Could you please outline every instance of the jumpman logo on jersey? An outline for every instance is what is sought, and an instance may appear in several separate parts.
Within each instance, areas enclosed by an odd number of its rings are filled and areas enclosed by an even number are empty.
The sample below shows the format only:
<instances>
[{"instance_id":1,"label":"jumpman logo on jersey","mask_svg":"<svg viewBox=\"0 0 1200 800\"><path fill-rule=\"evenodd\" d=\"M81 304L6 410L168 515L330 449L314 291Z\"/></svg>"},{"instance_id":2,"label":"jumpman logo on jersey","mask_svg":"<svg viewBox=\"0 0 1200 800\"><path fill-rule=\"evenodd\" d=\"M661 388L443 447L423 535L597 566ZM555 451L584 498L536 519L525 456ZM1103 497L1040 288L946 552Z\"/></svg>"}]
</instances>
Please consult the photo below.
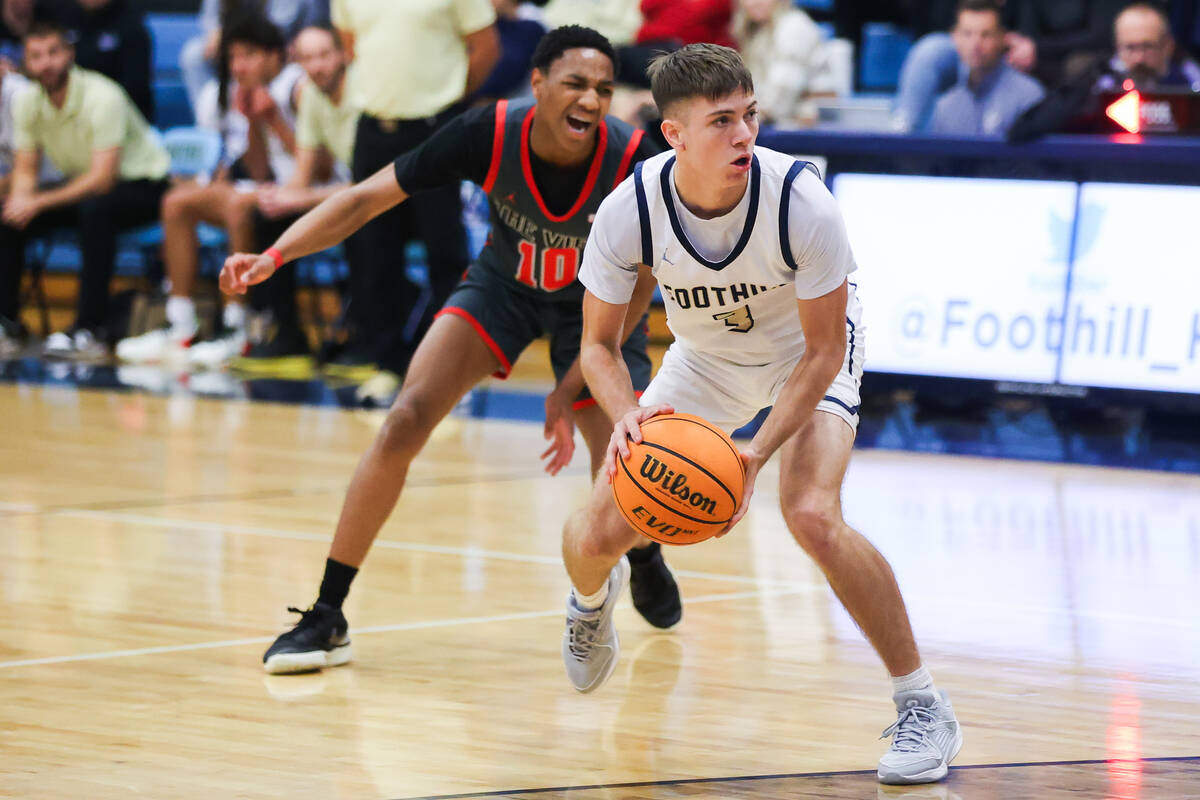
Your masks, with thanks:
<instances>
[{"instance_id":1,"label":"jumpman logo on jersey","mask_svg":"<svg viewBox=\"0 0 1200 800\"><path fill-rule=\"evenodd\" d=\"M723 321L726 326L733 332L748 332L754 327L754 320L748 304L732 311L714 314L712 319Z\"/></svg>"}]
</instances>

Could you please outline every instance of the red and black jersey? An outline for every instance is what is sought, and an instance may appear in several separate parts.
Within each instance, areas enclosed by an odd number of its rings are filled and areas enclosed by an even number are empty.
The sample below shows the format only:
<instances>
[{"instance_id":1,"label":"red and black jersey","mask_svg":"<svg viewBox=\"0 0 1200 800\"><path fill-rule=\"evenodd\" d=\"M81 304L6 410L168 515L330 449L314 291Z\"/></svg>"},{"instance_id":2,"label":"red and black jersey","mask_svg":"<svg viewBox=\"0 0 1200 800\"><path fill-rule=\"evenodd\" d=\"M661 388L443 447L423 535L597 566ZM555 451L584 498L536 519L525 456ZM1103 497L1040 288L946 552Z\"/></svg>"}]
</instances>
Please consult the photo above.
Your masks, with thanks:
<instances>
[{"instance_id":1,"label":"red and black jersey","mask_svg":"<svg viewBox=\"0 0 1200 800\"><path fill-rule=\"evenodd\" d=\"M467 112L446 125L420 147L396 160L395 173L400 186L410 194L458 179L475 181L489 196L491 232L477 263L519 290L566 302L581 303L583 290L576 277L592 221L603 198L623 180L636 162L655 154L658 149L635 128L612 117L603 118L596 131L596 146L589 160L575 168L561 168L543 161L530 151L530 132L535 110L533 101L504 101Z\"/></svg>"}]
</instances>

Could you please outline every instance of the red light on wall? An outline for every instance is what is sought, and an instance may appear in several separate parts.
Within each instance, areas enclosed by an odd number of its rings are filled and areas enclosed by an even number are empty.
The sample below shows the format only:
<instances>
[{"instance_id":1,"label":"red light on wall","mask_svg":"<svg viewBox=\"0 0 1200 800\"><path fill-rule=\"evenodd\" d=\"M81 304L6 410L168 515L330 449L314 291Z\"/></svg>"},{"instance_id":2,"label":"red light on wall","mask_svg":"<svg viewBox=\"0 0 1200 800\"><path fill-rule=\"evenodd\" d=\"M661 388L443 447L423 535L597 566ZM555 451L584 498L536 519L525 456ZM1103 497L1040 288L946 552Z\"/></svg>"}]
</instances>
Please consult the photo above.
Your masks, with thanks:
<instances>
[{"instance_id":1,"label":"red light on wall","mask_svg":"<svg viewBox=\"0 0 1200 800\"><path fill-rule=\"evenodd\" d=\"M1141 125L1141 100L1139 92L1135 90L1125 95L1107 107L1106 115L1130 133L1139 133Z\"/></svg>"}]
</instances>

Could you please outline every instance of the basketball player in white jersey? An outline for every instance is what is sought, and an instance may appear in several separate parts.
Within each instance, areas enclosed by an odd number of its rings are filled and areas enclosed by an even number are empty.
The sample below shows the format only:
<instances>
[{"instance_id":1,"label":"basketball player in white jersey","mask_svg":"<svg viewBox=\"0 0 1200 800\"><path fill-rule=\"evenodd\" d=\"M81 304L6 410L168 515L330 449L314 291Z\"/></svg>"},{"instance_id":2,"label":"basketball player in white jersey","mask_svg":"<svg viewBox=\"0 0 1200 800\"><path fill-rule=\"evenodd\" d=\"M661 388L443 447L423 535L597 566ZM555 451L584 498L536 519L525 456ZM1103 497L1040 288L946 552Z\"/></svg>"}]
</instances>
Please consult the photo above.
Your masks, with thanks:
<instances>
[{"instance_id":1,"label":"basketball player in white jersey","mask_svg":"<svg viewBox=\"0 0 1200 800\"><path fill-rule=\"evenodd\" d=\"M779 450L782 512L791 533L819 567L892 676L898 720L884 732L894 737L877 773L884 784L940 781L963 739L948 698L936 688L918 653L901 595L888 563L870 543L841 519L840 492L856 431L863 352L861 309L849 276L856 268L840 213L816 170L786 155L754 146L758 128L752 79L735 50L699 43L656 58L649 71L665 137L674 149L645 161L601 204L585 250L580 279L586 288L581 363L591 392L616 423L606 462L609 480L647 419L672 410L700 415L729 432L749 422L762 407L774 407L742 455L746 472L745 496L729 527L744 516L761 465ZM622 556L639 537L617 511L607 481L598 481L589 507L571 516L564 530L564 559L572 584L562 651L570 681L582 693L597 689L613 672L619 649L611 614L630 570ZM639 404L620 355L620 335L635 283L648 270L658 279L675 339Z\"/></svg>"}]
</instances>

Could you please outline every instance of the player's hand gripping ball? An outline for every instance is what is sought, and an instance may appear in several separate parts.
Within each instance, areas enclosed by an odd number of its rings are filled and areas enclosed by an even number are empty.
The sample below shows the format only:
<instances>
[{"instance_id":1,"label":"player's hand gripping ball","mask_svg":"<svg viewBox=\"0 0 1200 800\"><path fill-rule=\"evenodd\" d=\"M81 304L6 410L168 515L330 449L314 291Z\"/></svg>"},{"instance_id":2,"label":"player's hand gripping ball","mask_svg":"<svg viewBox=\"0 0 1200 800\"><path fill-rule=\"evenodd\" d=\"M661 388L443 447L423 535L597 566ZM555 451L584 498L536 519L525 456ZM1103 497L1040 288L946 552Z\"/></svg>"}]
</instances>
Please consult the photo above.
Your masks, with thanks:
<instances>
[{"instance_id":1,"label":"player's hand gripping ball","mask_svg":"<svg viewBox=\"0 0 1200 800\"><path fill-rule=\"evenodd\" d=\"M617 458L617 470L612 482L616 504L628 522L646 536L664 544L677 545L695 544L710 538L723 530L741 503L744 484L744 466L734 442L723 431L698 416L677 413L656 416L640 424L642 443L628 442L631 455L628 459Z\"/></svg>"}]
</instances>

